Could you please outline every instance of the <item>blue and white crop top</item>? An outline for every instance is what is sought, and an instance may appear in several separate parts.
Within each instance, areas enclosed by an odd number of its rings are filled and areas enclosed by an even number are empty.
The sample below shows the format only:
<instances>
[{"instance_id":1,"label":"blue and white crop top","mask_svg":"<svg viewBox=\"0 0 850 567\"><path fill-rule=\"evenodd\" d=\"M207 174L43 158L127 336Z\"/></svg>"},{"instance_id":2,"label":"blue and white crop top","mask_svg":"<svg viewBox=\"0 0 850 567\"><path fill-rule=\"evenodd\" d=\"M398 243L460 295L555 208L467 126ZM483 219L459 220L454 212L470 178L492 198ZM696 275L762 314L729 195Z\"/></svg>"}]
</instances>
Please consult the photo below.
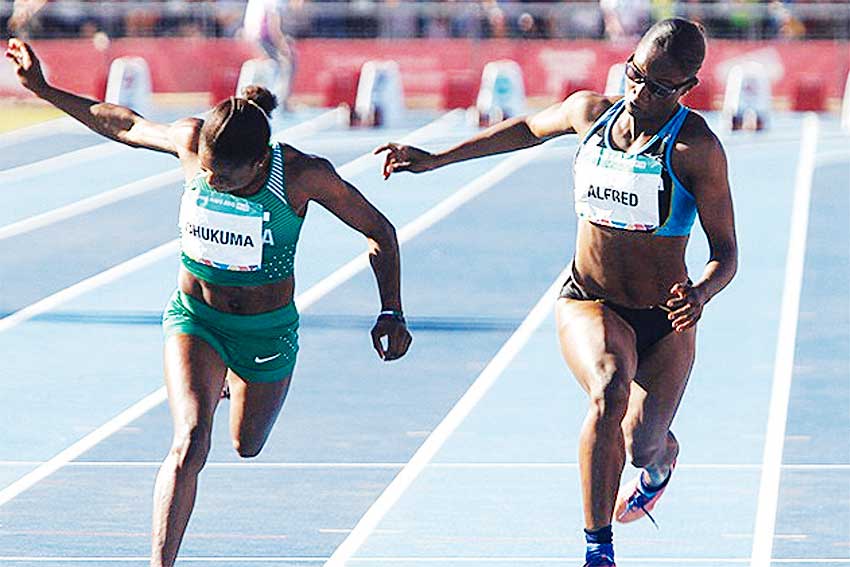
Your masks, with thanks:
<instances>
[{"instance_id":1,"label":"blue and white crop top","mask_svg":"<svg viewBox=\"0 0 850 567\"><path fill-rule=\"evenodd\" d=\"M690 233L697 214L695 198L683 185L672 170L671 157L676 138L690 110L683 105L662 128L638 151L626 153L615 148L611 142L611 127L624 108L624 100L621 99L600 116L583 138L574 162L575 184L575 209L579 217L595 224L631 231L648 232L656 236L686 236Z\"/></svg>"}]
</instances>

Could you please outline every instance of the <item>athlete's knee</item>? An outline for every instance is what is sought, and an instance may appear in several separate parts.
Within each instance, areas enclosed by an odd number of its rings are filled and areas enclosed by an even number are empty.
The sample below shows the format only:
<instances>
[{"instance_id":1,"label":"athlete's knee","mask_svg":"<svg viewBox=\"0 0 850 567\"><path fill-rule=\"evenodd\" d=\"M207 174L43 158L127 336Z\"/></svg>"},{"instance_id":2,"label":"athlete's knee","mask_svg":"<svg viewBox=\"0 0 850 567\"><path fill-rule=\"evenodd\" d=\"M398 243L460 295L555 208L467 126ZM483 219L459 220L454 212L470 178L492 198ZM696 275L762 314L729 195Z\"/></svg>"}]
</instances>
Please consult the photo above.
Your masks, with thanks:
<instances>
[{"instance_id":1,"label":"athlete's knee","mask_svg":"<svg viewBox=\"0 0 850 567\"><path fill-rule=\"evenodd\" d=\"M196 474L202 469L206 462L211 446L211 432L208 427L198 425L189 427L175 434L170 452L170 456L174 459L177 473Z\"/></svg>"},{"instance_id":2,"label":"athlete's knee","mask_svg":"<svg viewBox=\"0 0 850 567\"><path fill-rule=\"evenodd\" d=\"M631 377L622 367L613 360L601 360L596 366L589 394L592 409L596 412L598 418L605 420L616 420L618 424L625 415L628 407Z\"/></svg>"},{"instance_id":3,"label":"athlete's knee","mask_svg":"<svg viewBox=\"0 0 850 567\"><path fill-rule=\"evenodd\" d=\"M257 440L247 440L238 438L234 438L232 441L233 446L238 455L242 458L253 458L259 455L263 448L266 440L255 441Z\"/></svg>"}]
</instances>

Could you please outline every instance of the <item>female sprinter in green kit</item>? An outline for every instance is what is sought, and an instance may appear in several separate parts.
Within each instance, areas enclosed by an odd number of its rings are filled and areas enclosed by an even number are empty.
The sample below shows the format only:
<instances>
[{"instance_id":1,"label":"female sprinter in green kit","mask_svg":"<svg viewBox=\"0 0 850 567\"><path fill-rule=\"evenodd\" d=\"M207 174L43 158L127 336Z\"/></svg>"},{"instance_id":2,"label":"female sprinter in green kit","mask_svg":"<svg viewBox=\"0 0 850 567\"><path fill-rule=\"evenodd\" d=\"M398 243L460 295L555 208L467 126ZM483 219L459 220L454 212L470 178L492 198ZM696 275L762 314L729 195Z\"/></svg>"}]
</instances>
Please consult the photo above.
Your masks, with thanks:
<instances>
[{"instance_id":1,"label":"female sprinter in green kit","mask_svg":"<svg viewBox=\"0 0 850 567\"><path fill-rule=\"evenodd\" d=\"M180 211L182 261L177 288L164 314L165 344L164 355L165 377L174 428L173 445L157 476L153 509L152 566L173 566L194 504L198 476L209 452L213 415L225 381L229 382L231 399L230 426L233 445L241 457L254 457L261 451L286 397L296 359L298 316L294 303L293 258L300 229L309 201L316 201L369 239L371 264L377 281L383 308L371 333L374 348L385 361L403 357L411 342L401 310L398 244L393 227L355 188L340 178L327 160L304 154L290 146L271 142L268 116L277 104L268 90L250 86L244 98L231 98L218 104L205 119L187 118L167 125L150 122L127 108L86 99L48 85L30 46L11 38L6 55L14 64L21 84L99 134L128 145L169 153L179 158L187 180Z\"/></svg>"},{"instance_id":2,"label":"female sprinter in green kit","mask_svg":"<svg viewBox=\"0 0 850 567\"><path fill-rule=\"evenodd\" d=\"M557 136L576 132L582 140L574 163L575 209L580 219L572 272L563 286L556 308L560 342L566 362L590 399L579 441L579 455L586 538L586 567L615 566L611 521L630 522L648 516L667 486L680 448L670 429L694 361L697 326L705 304L728 284L737 270L737 245L724 149L703 118L680 104L678 99L699 82L696 77L706 53L703 31L694 23L678 18L658 22L643 37L626 64L625 96L608 96L582 91L535 115L507 120L438 155L400 144L386 144L375 152L388 151L384 167L385 177L396 171L422 172L464 160L533 146ZM710 244L710 258L696 283L689 280L684 252L697 215ZM617 490L627 453L642 474ZM517 204L522 206L522 187L517 187Z\"/></svg>"}]
</instances>

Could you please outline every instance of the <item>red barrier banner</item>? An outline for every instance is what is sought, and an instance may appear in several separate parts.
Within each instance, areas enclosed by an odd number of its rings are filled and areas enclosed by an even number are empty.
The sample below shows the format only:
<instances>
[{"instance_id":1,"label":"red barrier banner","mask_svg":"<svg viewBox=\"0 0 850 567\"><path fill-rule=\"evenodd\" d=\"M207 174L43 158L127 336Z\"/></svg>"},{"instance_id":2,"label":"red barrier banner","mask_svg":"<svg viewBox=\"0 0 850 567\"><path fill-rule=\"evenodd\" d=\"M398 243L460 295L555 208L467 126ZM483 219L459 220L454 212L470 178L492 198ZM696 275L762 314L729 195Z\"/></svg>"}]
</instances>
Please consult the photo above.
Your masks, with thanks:
<instances>
[{"instance_id":1,"label":"red barrier banner","mask_svg":"<svg viewBox=\"0 0 850 567\"><path fill-rule=\"evenodd\" d=\"M488 60L511 59L518 62L523 70L526 90L530 96L560 97L566 87L603 90L610 65L625 61L635 46L594 41L431 40L430 39L382 41L362 40L306 40L298 43L298 68L294 88L294 93L311 94L322 92L335 71L356 69L369 59L392 59L399 63L406 94L415 95L438 95L448 76L455 71L472 71L478 78ZM850 63L850 43L829 41L789 42L747 42L711 40L706 60L699 76L714 97L721 94L729 69L736 64L752 60L763 64L772 82L774 96L791 98L800 82L815 78L823 88L826 97L841 98Z\"/></svg>"},{"instance_id":2,"label":"red barrier banner","mask_svg":"<svg viewBox=\"0 0 850 567\"><path fill-rule=\"evenodd\" d=\"M326 97L335 75L355 73L366 60L391 59L399 63L405 93L410 96L440 97L451 76L464 73L476 81L488 60L509 59L517 61L523 70L526 90L530 96L556 99L577 88L603 89L609 67L627 58L634 46L598 41L529 41L444 39L364 40L307 39L297 42L298 55L293 92L295 96ZM133 55L144 57L151 68L153 92L214 92L216 99L231 93L242 62L262 54L256 46L235 39L146 38L113 40L104 50L97 50L90 40L47 40L34 42L34 46L48 69L50 78L57 85L79 93L95 96L102 94L109 65L116 56ZM774 96L787 102L800 97L820 97L825 105L841 98L850 65L850 43L830 41L787 42L783 41L752 42L748 41L710 40L707 58L700 75L704 98L716 101L722 93L729 69L738 62L757 61L764 66L772 82ZM22 95L9 65L4 65L0 74L0 95Z\"/></svg>"}]
</instances>

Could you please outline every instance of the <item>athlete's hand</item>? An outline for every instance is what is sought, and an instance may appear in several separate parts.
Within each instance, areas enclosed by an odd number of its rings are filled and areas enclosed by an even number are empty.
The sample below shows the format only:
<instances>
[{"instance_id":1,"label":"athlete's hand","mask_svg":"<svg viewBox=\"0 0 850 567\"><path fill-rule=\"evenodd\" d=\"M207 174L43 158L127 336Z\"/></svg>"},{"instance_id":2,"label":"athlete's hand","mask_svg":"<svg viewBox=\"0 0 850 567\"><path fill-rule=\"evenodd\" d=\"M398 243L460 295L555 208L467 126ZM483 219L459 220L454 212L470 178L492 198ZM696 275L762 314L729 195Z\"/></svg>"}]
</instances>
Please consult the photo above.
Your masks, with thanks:
<instances>
[{"instance_id":1,"label":"athlete's hand","mask_svg":"<svg viewBox=\"0 0 850 567\"><path fill-rule=\"evenodd\" d=\"M433 169L438 165L434 155L426 151L415 147L393 143L389 143L375 149L373 153L377 155L383 152L387 151L383 168L383 174L386 180L394 171L408 171L416 173L424 172Z\"/></svg>"},{"instance_id":2,"label":"athlete's hand","mask_svg":"<svg viewBox=\"0 0 850 567\"><path fill-rule=\"evenodd\" d=\"M682 332L689 328L694 326L701 316L704 305L707 299L699 288L695 287L689 282L681 282L673 285L670 290L670 296L665 305L671 310L668 316L675 331Z\"/></svg>"},{"instance_id":3,"label":"athlete's hand","mask_svg":"<svg viewBox=\"0 0 850 567\"><path fill-rule=\"evenodd\" d=\"M37 94L41 90L47 85L40 63L31 47L26 43L16 38L11 38L8 42L8 46L4 56L10 59L15 67L16 74L22 85L29 90Z\"/></svg>"},{"instance_id":4,"label":"athlete's hand","mask_svg":"<svg viewBox=\"0 0 850 567\"><path fill-rule=\"evenodd\" d=\"M377 320L371 332L373 345L380 358L386 361L395 360L405 355L412 341L412 337L408 331L403 317L380 315ZM387 346L385 350L383 342L384 336L387 340Z\"/></svg>"}]
</instances>

